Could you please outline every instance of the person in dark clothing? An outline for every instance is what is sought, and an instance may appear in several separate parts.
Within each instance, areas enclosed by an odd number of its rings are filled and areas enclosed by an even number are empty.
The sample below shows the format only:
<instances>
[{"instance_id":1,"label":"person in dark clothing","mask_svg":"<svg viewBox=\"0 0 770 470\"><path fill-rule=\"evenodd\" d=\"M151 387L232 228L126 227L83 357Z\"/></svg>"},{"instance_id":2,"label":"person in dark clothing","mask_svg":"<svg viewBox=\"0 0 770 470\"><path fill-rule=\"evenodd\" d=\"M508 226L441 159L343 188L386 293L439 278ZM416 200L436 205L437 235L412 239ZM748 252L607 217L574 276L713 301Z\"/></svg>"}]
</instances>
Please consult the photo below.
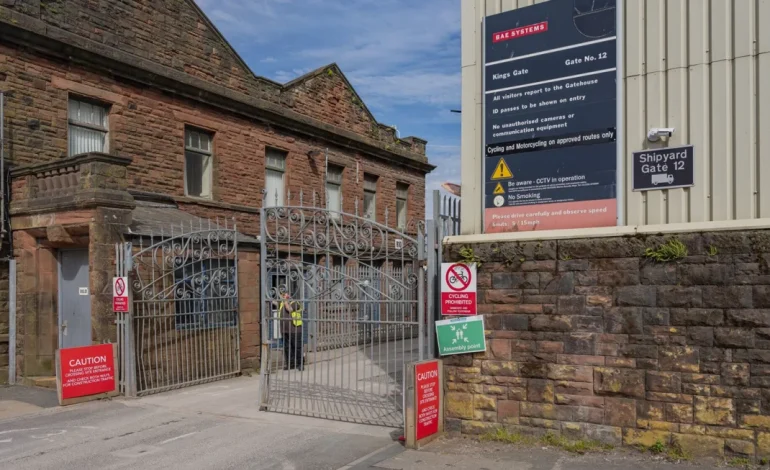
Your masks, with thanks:
<instances>
[{"instance_id":1,"label":"person in dark clothing","mask_svg":"<svg viewBox=\"0 0 770 470\"><path fill-rule=\"evenodd\" d=\"M291 300L289 294L285 294L279 308L281 319L284 344L283 346L284 354L284 370L295 369L302 371L304 368L303 363L302 312L301 303Z\"/></svg>"}]
</instances>

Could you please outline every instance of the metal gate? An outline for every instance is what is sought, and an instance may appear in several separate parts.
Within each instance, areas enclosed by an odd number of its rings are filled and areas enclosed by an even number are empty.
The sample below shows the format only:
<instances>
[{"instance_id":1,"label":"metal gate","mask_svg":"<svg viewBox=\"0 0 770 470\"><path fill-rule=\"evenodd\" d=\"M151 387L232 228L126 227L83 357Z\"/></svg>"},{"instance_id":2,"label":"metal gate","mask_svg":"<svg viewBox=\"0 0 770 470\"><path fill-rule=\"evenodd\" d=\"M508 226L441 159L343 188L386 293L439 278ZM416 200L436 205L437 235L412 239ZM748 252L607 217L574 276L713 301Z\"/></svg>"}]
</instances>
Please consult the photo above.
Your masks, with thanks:
<instances>
[{"instance_id":1,"label":"metal gate","mask_svg":"<svg viewBox=\"0 0 770 470\"><path fill-rule=\"evenodd\" d=\"M237 233L234 225L221 224L209 221L207 225L179 227L167 235L140 237L134 245L127 243L118 248L118 275L128 275L132 293L131 313L119 315L120 354L122 363L121 388L126 395L143 395L230 377L240 373L240 344L238 306L237 260Z\"/></svg>"},{"instance_id":2,"label":"metal gate","mask_svg":"<svg viewBox=\"0 0 770 470\"><path fill-rule=\"evenodd\" d=\"M300 195L300 206L265 207L261 213L262 350L259 401L262 410L397 427L402 425L404 364L429 356L429 331L426 327L426 248L423 223L415 224L412 235L355 215L302 206ZM279 311L281 301L290 301L302 308L302 326L292 331L291 320L282 320ZM298 336L285 336L295 330Z\"/></svg>"}]
</instances>

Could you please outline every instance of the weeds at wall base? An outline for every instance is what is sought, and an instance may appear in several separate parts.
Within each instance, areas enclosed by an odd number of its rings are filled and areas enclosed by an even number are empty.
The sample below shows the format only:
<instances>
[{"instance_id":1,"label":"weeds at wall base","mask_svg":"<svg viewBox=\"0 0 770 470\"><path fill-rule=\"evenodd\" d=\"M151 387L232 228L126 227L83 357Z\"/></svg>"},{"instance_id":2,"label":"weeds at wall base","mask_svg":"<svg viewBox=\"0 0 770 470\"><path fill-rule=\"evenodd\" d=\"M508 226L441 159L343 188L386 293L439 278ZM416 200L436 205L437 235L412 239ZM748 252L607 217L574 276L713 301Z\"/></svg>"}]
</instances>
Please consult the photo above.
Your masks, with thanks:
<instances>
[{"instance_id":1,"label":"weeds at wall base","mask_svg":"<svg viewBox=\"0 0 770 470\"><path fill-rule=\"evenodd\" d=\"M500 442L519 445L543 445L556 448L573 453L582 454L596 452L602 452L612 450L613 446L596 441L583 439L573 440L555 434L549 433L541 437L530 436L519 433L513 433L504 429L497 429L497 431L488 433L481 437L482 441Z\"/></svg>"},{"instance_id":2,"label":"weeds at wall base","mask_svg":"<svg viewBox=\"0 0 770 470\"><path fill-rule=\"evenodd\" d=\"M727 466L728 465L732 467L743 468L748 468L752 465L751 464L750 460L746 458L734 458L727 462Z\"/></svg>"},{"instance_id":3,"label":"weeds at wall base","mask_svg":"<svg viewBox=\"0 0 770 470\"><path fill-rule=\"evenodd\" d=\"M559 449L567 452L579 454L607 452L613 450L614 446L593 440L581 439L574 440L551 433L538 437L510 431L502 428L493 432L489 432L481 436L480 441L498 442L516 445L530 446L543 445ZM641 453L647 452L657 455L663 456L672 461L690 461L694 457L677 445L669 446L660 441L656 441L651 447L637 447ZM734 459L730 462L736 462L741 459Z\"/></svg>"}]
</instances>

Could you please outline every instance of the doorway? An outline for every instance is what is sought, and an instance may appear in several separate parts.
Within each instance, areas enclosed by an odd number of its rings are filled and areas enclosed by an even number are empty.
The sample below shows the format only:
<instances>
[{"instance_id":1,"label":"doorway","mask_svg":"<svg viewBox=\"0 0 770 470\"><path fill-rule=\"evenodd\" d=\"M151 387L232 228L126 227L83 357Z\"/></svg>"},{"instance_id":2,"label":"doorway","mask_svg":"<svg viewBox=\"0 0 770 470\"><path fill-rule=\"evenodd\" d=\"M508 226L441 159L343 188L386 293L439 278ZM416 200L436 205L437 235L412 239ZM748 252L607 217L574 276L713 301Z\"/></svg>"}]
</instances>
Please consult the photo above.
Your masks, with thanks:
<instances>
[{"instance_id":1,"label":"doorway","mask_svg":"<svg viewBox=\"0 0 770 470\"><path fill-rule=\"evenodd\" d=\"M83 346L88 346L92 344L91 314L91 298L89 286L89 254L86 248L81 250L60 250L59 255L59 349Z\"/></svg>"}]
</instances>

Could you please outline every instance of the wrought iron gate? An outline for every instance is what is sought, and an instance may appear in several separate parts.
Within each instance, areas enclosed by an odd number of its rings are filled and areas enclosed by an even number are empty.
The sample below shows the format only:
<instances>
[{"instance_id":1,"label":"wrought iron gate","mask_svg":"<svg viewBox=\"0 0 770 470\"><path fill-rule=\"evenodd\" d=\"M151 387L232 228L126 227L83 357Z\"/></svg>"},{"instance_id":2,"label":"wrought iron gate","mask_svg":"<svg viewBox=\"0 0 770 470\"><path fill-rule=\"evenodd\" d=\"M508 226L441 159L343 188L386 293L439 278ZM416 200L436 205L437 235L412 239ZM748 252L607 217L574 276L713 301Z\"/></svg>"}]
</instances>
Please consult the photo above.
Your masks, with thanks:
<instances>
[{"instance_id":1,"label":"wrought iron gate","mask_svg":"<svg viewBox=\"0 0 770 470\"><path fill-rule=\"evenodd\" d=\"M237 234L235 226L210 222L206 225L179 227L167 235L140 237L137 245L126 244L118 250L118 275L128 275L132 289L131 313L119 315L120 356L123 362L121 384L125 395L143 395L229 377L240 373L240 348L237 271Z\"/></svg>"},{"instance_id":2,"label":"wrought iron gate","mask_svg":"<svg viewBox=\"0 0 770 470\"><path fill-rule=\"evenodd\" d=\"M410 235L355 215L302 206L300 196L300 206L263 208L261 215L262 349L259 405L264 410L395 427L402 425L404 364L425 358L429 354L425 312L426 308L425 241L423 224L415 225L414 234ZM281 318L281 302L289 302L302 310L302 326Z\"/></svg>"}]
</instances>

